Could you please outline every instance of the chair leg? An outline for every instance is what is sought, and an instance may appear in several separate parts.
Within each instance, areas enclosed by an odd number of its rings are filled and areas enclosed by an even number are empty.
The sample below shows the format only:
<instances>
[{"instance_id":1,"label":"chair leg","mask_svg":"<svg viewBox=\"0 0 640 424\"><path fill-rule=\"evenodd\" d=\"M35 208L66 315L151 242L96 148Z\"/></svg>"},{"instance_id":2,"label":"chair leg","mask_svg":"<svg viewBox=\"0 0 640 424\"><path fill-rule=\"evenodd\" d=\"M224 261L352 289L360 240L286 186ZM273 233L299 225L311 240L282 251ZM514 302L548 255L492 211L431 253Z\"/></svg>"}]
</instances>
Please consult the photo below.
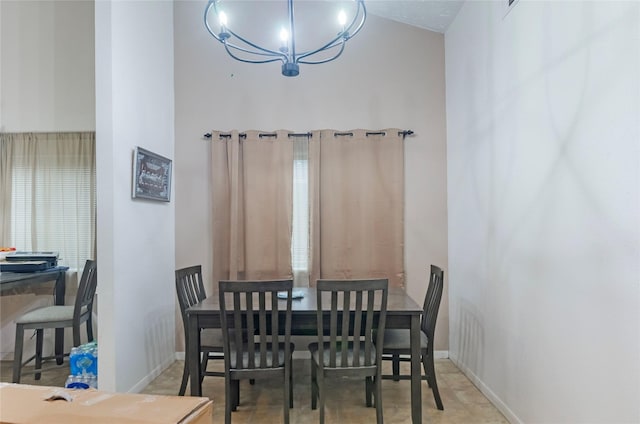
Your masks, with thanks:
<instances>
[{"instance_id":1,"label":"chair leg","mask_svg":"<svg viewBox=\"0 0 640 424\"><path fill-rule=\"evenodd\" d=\"M239 406L240 394L240 380L232 380L231 383L232 395L231 400L232 398L232 411L236 411L238 406Z\"/></svg>"},{"instance_id":2,"label":"chair leg","mask_svg":"<svg viewBox=\"0 0 640 424\"><path fill-rule=\"evenodd\" d=\"M289 410L292 406L291 380L290 375L291 377L291 370L289 364L289 370L285 369L283 393L283 415L284 421L283 419L284 424L289 424Z\"/></svg>"},{"instance_id":3,"label":"chair leg","mask_svg":"<svg viewBox=\"0 0 640 424\"><path fill-rule=\"evenodd\" d=\"M12 383L20 383L21 372L22 364L23 346L24 342L24 329L22 325L18 324L16 326L15 346L14 351L13 370L13 374Z\"/></svg>"},{"instance_id":4,"label":"chair leg","mask_svg":"<svg viewBox=\"0 0 640 424\"><path fill-rule=\"evenodd\" d=\"M369 407L373 406L372 399L373 392L372 389L372 378L370 377L366 377L365 380L366 406Z\"/></svg>"},{"instance_id":5,"label":"chair leg","mask_svg":"<svg viewBox=\"0 0 640 424\"><path fill-rule=\"evenodd\" d=\"M232 391L230 379L228 375L225 378L225 424L231 424L231 419L232 403L233 401L232 396Z\"/></svg>"},{"instance_id":6,"label":"chair leg","mask_svg":"<svg viewBox=\"0 0 640 424\"><path fill-rule=\"evenodd\" d=\"M179 392L179 396L183 396L185 395L187 383L189 378L188 365L186 359L184 362L183 373L180 387Z\"/></svg>"},{"instance_id":7,"label":"chair leg","mask_svg":"<svg viewBox=\"0 0 640 424\"><path fill-rule=\"evenodd\" d=\"M94 340L92 322L92 318L90 313L89 316L86 322L87 340L88 342L92 342Z\"/></svg>"},{"instance_id":8,"label":"chair leg","mask_svg":"<svg viewBox=\"0 0 640 424\"><path fill-rule=\"evenodd\" d=\"M81 344L81 332L80 325L74 325L72 330L73 336L73 345L74 347L82 345Z\"/></svg>"},{"instance_id":9,"label":"chair leg","mask_svg":"<svg viewBox=\"0 0 640 424\"><path fill-rule=\"evenodd\" d=\"M40 370L42 367L42 361L43 339L43 335L44 329L36 329L36 344L35 367L36 370ZM40 371L35 374L35 380L40 380L41 376Z\"/></svg>"},{"instance_id":10,"label":"chair leg","mask_svg":"<svg viewBox=\"0 0 640 424\"><path fill-rule=\"evenodd\" d=\"M318 392L317 377L317 368L312 358L311 363L311 409L313 410L317 409Z\"/></svg>"},{"instance_id":11,"label":"chair leg","mask_svg":"<svg viewBox=\"0 0 640 424\"><path fill-rule=\"evenodd\" d=\"M324 376L322 372L317 374L319 405L319 413L320 421L319 419L320 424L324 424L325 412L325 393Z\"/></svg>"},{"instance_id":12,"label":"chair leg","mask_svg":"<svg viewBox=\"0 0 640 424\"><path fill-rule=\"evenodd\" d=\"M381 376L380 374L374 378L375 392L375 396L376 418L377 424L383 424L382 402L381 385Z\"/></svg>"},{"instance_id":13,"label":"chair leg","mask_svg":"<svg viewBox=\"0 0 640 424\"><path fill-rule=\"evenodd\" d=\"M393 381L399 381L400 379L400 355L396 354L392 354L392 367Z\"/></svg>"},{"instance_id":14,"label":"chair leg","mask_svg":"<svg viewBox=\"0 0 640 424\"><path fill-rule=\"evenodd\" d=\"M435 371L435 369L432 355L422 355L423 368L427 377L427 380L432 390L436 404L438 410L444 410L443 404L439 393Z\"/></svg>"},{"instance_id":15,"label":"chair leg","mask_svg":"<svg viewBox=\"0 0 640 424\"><path fill-rule=\"evenodd\" d=\"M292 361L292 357L289 363L289 408L293 408L293 376Z\"/></svg>"},{"instance_id":16,"label":"chair leg","mask_svg":"<svg viewBox=\"0 0 640 424\"><path fill-rule=\"evenodd\" d=\"M207 351L205 351L202 355L201 368L200 383L201 381L201 384L204 379L205 373L207 370L209 355Z\"/></svg>"}]
</instances>

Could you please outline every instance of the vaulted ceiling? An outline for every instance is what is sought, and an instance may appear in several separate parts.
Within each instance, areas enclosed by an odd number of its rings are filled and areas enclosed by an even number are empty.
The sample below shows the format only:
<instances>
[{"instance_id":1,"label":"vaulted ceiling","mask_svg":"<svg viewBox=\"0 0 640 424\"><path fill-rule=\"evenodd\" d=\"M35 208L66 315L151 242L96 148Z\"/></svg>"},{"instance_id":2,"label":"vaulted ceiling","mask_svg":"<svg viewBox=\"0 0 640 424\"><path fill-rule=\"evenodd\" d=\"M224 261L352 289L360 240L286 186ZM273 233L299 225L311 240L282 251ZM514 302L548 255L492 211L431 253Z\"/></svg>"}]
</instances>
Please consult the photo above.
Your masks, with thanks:
<instances>
[{"instance_id":1,"label":"vaulted ceiling","mask_svg":"<svg viewBox=\"0 0 640 424\"><path fill-rule=\"evenodd\" d=\"M457 14L465 0L366 0L365 4L369 13L411 25L423 28L440 33L444 33Z\"/></svg>"}]
</instances>

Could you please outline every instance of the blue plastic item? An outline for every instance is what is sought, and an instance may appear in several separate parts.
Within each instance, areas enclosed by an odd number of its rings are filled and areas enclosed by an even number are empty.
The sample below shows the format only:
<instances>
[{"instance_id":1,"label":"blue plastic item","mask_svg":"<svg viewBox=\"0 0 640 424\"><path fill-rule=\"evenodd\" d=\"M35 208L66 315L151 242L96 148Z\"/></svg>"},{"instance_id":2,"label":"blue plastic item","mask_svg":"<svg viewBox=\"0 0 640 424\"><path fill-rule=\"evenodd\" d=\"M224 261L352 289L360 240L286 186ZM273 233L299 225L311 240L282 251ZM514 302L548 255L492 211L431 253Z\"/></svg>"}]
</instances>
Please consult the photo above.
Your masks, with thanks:
<instances>
[{"instance_id":1,"label":"blue plastic item","mask_svg":"<svg viewBox=\"0 0 640 424\"><path fill-rule=\"evenodd\" d=\"M92 342L76 347L72 348L70 355L70 367L71 375L84 375L88 374L97 376L98 373L97 368L97 343Z\"/></svg>"}]
</instances>

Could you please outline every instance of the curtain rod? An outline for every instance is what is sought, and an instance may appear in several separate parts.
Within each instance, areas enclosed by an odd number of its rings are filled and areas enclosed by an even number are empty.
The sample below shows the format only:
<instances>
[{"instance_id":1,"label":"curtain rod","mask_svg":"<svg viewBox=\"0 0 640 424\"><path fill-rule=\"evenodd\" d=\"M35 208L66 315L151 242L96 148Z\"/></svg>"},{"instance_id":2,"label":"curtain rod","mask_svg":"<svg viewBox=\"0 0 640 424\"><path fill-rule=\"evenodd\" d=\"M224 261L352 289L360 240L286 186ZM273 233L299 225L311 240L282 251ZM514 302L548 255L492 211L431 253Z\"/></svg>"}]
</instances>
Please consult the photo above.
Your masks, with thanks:
<instances>
[{"instance_id":1,"label":"curtain rod","mask_svg":"<svg viewBox=\"0 0 640 424\"><path fill-rule=\"evenodd\" d=\"M288 134L288 137L312 136L311 131L306 133L296 133ZM402 135L404 137L409 136L414 134L414 131L410 130L398 131L398 135ZM353 136L353 132L335 132L334 135L335 137L342 136ZM258 138L269 137L275 137L278 135L275 133L260 133ZM375 135L386 135L385 131L379 131L375 132L366 132L366 136ZM221 138L227 138L231 137L231 133L222 133L218 136ZM207 139L212 139L212 133L206 133L202 136ZM246 138L246 133L240 133L239 136L241 138Z\"/></svg>"}]
</instances>

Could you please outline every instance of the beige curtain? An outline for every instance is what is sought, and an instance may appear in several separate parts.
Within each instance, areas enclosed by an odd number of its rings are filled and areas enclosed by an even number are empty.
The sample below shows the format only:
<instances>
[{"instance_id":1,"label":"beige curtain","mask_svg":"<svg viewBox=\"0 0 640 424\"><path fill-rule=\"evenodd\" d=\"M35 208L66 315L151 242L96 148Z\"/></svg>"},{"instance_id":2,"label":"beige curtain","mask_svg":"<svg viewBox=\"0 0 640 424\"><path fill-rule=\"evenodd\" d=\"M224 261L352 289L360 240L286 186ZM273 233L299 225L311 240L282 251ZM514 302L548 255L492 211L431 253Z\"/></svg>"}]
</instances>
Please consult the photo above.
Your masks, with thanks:
<instances>
[{"instance_id":1,"label":"beige curtain","mask_svg":"<svg viewBox=\"0 0 640 424\"><path fill-rule=\"evenodd\" d=\"M0 210L2 214L0 221L0 245L31 251L57 251L60 255L60 263L75 268L81 269L86 259L95 258L96 234L96 183L95 132L61 132L57 133L0 133Z\"/></svg>"},{"instance_id":2,"label":"beige curtain","mask_svg":"<svg viewBox=\"0 0 640 424\"><path fill-rule=\"evenodd\" d=\"M388 278L391 286L404 287L403 228L404 185L403 137L401 129L388 129L383 131L369 132L365 130L355 130L343 133L332 130L324 130L313 133L309 146L311 261L311 285L319 278Z\"/></svg>"},{"instance_id":3,"label":"beige curtain","mask_svg":"<svg viewBox=\"0 0 640 424\"><path fill-rule=\"evenodd\" d=\"M293 142L286 131L278 131L274 133L262 133L258 131L248 131L242 134L237 131L226 134L213 131L212 136L212 165L211 174L213 211L213 279L253 279L292 278L291 251L292 209L292 182Z\"/></svg>"},{"instance_id":4,"label":"beige curtain","mask_svg":"<svg viewBox=\"0 0 640 424\"><path fill-rule=\"evenodd\" d=\"M12 187L12 170L11 172L13 153L14 139L17 138L15 134L0 133L0 247L11 247L11 219L12 215L11 211Z\"/></svg>"}]
</instances>

